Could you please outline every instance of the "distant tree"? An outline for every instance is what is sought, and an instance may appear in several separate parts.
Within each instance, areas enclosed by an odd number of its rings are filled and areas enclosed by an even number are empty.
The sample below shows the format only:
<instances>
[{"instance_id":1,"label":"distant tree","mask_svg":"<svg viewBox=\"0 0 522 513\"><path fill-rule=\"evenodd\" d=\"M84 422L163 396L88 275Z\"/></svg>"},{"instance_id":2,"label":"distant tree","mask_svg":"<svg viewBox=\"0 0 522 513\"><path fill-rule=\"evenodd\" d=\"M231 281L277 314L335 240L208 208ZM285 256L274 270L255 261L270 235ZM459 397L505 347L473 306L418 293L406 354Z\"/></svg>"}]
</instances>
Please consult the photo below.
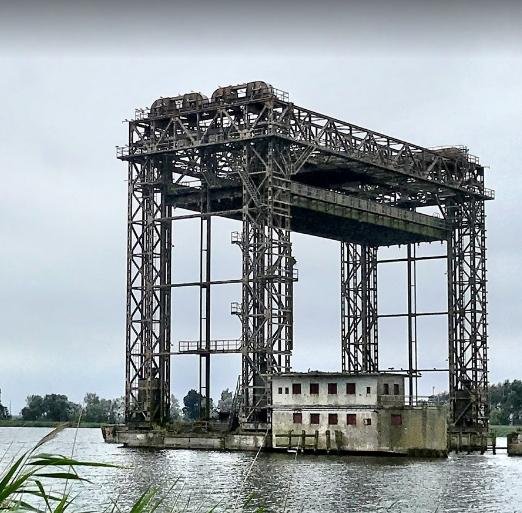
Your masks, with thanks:
<instances>
[{"instance_id":1,"label":"distant tree","mask_svg":"<svg viewBox=\"0 0 522 513\"><path fill-rule=\"evenodd\" d=\"M184 417L188 420L197 420L199 416L199 406L201 402L202 398L201 394L192 388L183 399L184 406L182 410Z\"/></svg>"},{"instance_id":2,"label":"distant tree","mask_svg":"<svg viewBox=\"0 0 522 513\"><path fill-rule=\"evenodd\" d=\"M10 418L10 416L8 408L2 405L2 403L0 403L0 420L5 420Z\"/></svg>"},{"instance_id":3,"label":"distant tree","mask_svg":"<svg viewBox=\"0 0 522 513\"><path fill-rule=\"evenodd\" d=\"M26 406L21 410L21 414L24 420L34 421L35 420L41 420L44 414L44 410L43 399L40 395L31 395L26 398Z\"/></svg>"},{"instance_id":4,"label":"distant tree","mask_svg":"<svg viewBox=\"0 0 522 513\"><path fill-rule=\"evenodd\" d=\"M228 390L230 389L227 388L221 392L221 397L219 401L218 400L218 404L217 408L220 413L227 413L231 412L232 408L233 398L233 393Z\"/></svg>"},{"instance_id":5,"label":"distant tree","mask_svg":"<svg viewBox=\"0 0 522 513\"><path fill-rule=\"evenodd\" d=\"M491 424L514 424L518 425L522 424L522 380L515 380L511 382L506 380L505 382L492 385L489 387L491 414Z\"/></svg>"},{"instance_id":6,"label":"distant tree","mask_svg":"<svg viewBox=\"0 0 522 513\"><path fill-rule=\"evenodd\" d=\"M78 410L78 406L69 401L66 395L56 394L48 394L43 399L43 403L46 420L61 422L66 421L73 420Z\"/></svg>"},{"instance_id":7,"label":"distant tree","mask_svg":"<svg viewBox=\"0 0 522 513\"><path fill-rule=\"evenodd\" d=\"M177 421L181 420L182 416L182 411L178 400L172 393L170 400L170 420L174 422Z\"/></svg>"},{"instance_id":8,"label":"distant tree","mask_svg":"<svg viewBox=\"0 0 522 513\"><path fill-rule=\"evenodd\" d=\"M26 401L27 405L22 409L21 413L24 420L45 420L59 422L74 420L77 416L79 411L79 405L69 401L67 396L58 394L48 394L43 397L36 395L28 396Z\"/></svg>"},{"instance_id":9,"label":"distant tree","mask_svg":"<svg viewBox=\"0 0 522 513\"><path fill-rule=\"evenodd\" d=\"M84 398L84 403L82 419L88 422L110 423L112 424L122 422L124 414L123 409L123 398L118 398L113 400L100 398L96 393L87 393Z\"/></svg>"}]
</instances>

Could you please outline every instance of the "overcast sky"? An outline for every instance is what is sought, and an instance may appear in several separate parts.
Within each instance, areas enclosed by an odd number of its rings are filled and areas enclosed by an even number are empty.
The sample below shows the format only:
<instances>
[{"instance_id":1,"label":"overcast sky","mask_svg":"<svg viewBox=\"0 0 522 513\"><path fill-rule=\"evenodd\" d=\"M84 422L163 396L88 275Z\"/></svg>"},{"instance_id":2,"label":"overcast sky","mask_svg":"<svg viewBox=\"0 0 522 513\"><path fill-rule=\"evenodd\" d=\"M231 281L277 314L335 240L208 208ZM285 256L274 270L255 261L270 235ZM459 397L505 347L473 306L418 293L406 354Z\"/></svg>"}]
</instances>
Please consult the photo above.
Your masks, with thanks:
<instances>
[{"instance_id":1,"label":"overcast sky","mask_svg":"<svg viewBox=\"0 0 522 513\"><path fill-rule=\"evenodd\" d=\"M505 2L269 2L189 2L148 2L146 10L137 3L77 2L0 2L0 171L1 175L0 236L2 251L0 271L0 385L3 401L17 414L29 394L64 393L77 402L90 390L108 398L122 395L124 364L126 215L126 166L115 158L115 146L126 143L126 128L121 121L132 116L135 107L150 105L155 98L195 90L210 95L217 86L262 79L289 93L292 102L426 146L464 144L487 165L487 186L496 189L498 199L488 204L490 363L492 381L522 377L518 322L522 308L519 286L521 241L519 212L522 193L519 158L521 146L522 80L521 4ZM295 288L295 369L339 370L339 244L294 234L293 243L300 279ZM447 366L446 325L442 319L419 320L420 366ZM230 231L241 229L233 221L216 221L214 233L214 277L239 277L240 250L230 245ZM189 280L196 276L197 247L193 236L198 223L188 222L175 226L174 281ZM419 310L445 309L445 268L439 263L419 263ZM405 320L383 320L380 325L381 368L407 364ZM175 291L173 311L173 341L197 338L197 292ZM379 309L384 314L405 309L404 268L395 265L380 271ZM240 323L229 315L229 303L240 299L240 288L231 285L214 291L214 338L238 338ZM177 357L172 364L173 392L179 397L197 384L197 358ZM238 356L215 357L213 368L214 396L224 387L234 388L241 363ZM446 376L423 378L421 392L447 389ZM436 253L443 249L438 243L421 250Z\"/></svg>"}]
</instances>

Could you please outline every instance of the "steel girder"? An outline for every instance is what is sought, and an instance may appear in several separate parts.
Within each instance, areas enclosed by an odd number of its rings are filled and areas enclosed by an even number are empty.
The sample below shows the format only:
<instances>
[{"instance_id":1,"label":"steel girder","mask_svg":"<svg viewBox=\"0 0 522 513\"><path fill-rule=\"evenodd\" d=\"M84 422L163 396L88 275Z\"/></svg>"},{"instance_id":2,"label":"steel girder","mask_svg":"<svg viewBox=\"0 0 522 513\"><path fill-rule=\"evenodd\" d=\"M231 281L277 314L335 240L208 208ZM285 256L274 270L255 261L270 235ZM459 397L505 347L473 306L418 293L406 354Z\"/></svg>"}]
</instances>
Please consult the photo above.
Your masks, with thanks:
<instances>
[{"instance_id":1,"label":"steel girder","mask_svg":"<svg viewBox=\"0 0 522 513\"><path fill-rule=\"evenodd\" d=\"M127 423L160 423L165 421L169 414L169 372L170 359L165 353L170 350L170 289L161 286L170 282L171 262L171 223L162 221L171 211L165 200L168 175L157 160L148 158L141 162L130 162L128 174L128 236L127 261L126 365L125 419Z\"/></svg>"},{"instance_id":2,"label":"steel girder","mask_svg":"<svg viewBox=\"0 0 522 513\"><path fill-rule=\"evenodd\" d=\"M378 327L377 304L377 248L348 242L341 242L341 333L342 367L343 372L360 373L372 373L378 371Z\"/></svg>"},{"instance_id":3,"label":"steel girder","mask_svg":"<svg viewBox=\"0 0 522 513\"><path fill-rule=\"evenodd\" d=\"M270 379L272 374L290 371L290 358L293 345L293 272L294 260L292 256L290 236L290 175L293 167L288 145L274 140L269 140L262 144L247 144L243 146L241 158L235 161L235 167L243 182L243 230L240 242L243 257L241 318L242 324L242 348L241 421L246 422L268 422L268 407L271 403Z\"/></svg>"},{"instance_id":4,"label":"steel girder","mask_svg":"<svg viewBox=\"0 0 522 513\"><path fill-rule=\"evenodd\" d=\"M336 188L384 203L395 204L405 203L409 208L429 204L437 204L439 195L447 197L462 194L484 199L492 198L492 193L484 188L483 169L473 157L469 156L466 148L449 148L432 150L303 108L279 99L274 94L254 100L239 99L225 104L221 102L209 103L197 109L188 109L158 118L150 117L148 111L142 110L136 120L130 122L133 140L130 145L117 149L121 159L136 159L147 155L172 153L180 149L221 147L240 141L254 141L265 138L276 137L286 140L300 155L296 158L293 173L297 175L308 166L317 171L321 182L322 169L333 166L350 177Z\"/></svg>"},{"instance_id":5,"label":"steel girder","mask_svg":"<svg viewBox=\"0 0 522 513\"><path fill-rule=\"evenodd\" d=\"M453 227L452 234L448 242L448 324L451 414L452 428L458 431L473 431L487 434L489 417L488 394L487 317L486 276L486 243L485 206L483 201L468 201L447 205L447 216Z\"/></svg>"}]
</instances>

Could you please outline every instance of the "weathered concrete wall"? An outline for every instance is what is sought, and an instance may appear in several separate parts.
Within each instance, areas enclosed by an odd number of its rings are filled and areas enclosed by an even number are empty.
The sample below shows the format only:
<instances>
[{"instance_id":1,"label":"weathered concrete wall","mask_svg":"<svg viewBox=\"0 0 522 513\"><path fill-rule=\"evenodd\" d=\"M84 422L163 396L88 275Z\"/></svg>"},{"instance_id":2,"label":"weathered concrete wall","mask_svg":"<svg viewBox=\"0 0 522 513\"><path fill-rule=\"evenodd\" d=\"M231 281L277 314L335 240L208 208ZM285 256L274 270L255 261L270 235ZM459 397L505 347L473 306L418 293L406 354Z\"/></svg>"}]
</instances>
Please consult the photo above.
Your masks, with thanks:
<instances>
[{"instance_id":1,"label":"weathered concrete wall","mask_svg":"<svg viewBox=\"0 0 522 513\"><path fill-rule=\"evenodd\" d=\"M429 407L386 409L382 410L379 419L379 444L382 449L394 452L405 452L409 454L435 453L440 450L441 456L447 454L448 447L447 430L447 411L445 407ZM391 415L401 415L402 425L394 425L391 420Z\"/></svg>"},{"instance_id":2,"label":"weathered concrete wall","mask_svg":"<svg viewBox=\"0 0 522 513\"><path fill-rule=\"evenodd\" d=\"M362 409L358 408L333 408L327 409L307 408L301 410L302 424L294 423L293 410L274 410L273 415L273 424L272 443L274 448L289 448L289 434L291 434L291 447L303 447L303 441L299 436L304 431L307 436L316 434L316 438L305 437L306 448L314 448L318 450L334 450L356 452L386 452L400 454L441 456L447 455L447 425L445 408L434 407L416 408L403 407L397 408ZM328 413L336 413L338 417L338 425L328 425ZM311 413L319 413L322 419L319 425L310 423ZM347 414L356 414L356 425L348 425ZM392 422L392 415L401 415L401 424L395 426ZM370 418L370 425L363 421Z\"/></svg>"},{"instance_id":3,"label":"weathered concrete wall","mask_svg":"<svg viewBox=\"0 0 522 513\"><path fill-rule=\"evenodd\" d=\"M360 405L375 405L379 403L385 391L385 384L389 385L389 394L384 399L386 404L404 404L404 377L390 374L372 375L352 375L335 373L322 375L302 373L302 374L274 376L272 380L272 399L274 407L283 406L289 406L302 407L314 405L331 406ZM319 394L310 394L310 383L319 383ZM337 394L328 394L328 383L337 383ZM355 394L346 394L346 383L355 383ZM292 394L292 385L294 384L301 384L301 394ZM399 394L394 395L394 385L399 385ZM369 387L371 393L366 393Z\"/></svg>"},{"instance_id":4,"label":"weathered concrete wall","mask_svg":"<svg viewBox=\"0 0 522 513\"><path fill-rule=\"evenodd\" d=\"M308 408L302 410L302 424L293 424L293 410L274 410L272 417L273 430L272 435L272 447L277 448L288 448L288 433L292 431L291 447L302 447L301 439L297 435L301 435L304 430L306 435L313 435L318 432L316 448L312 437L306 437L306 446L322 450L378 451L378 414L375 410L369 409L362 410L334 408L327 409ZM356 414L357 425L353 426L347 424L347 413ZM328 425L328 414L338 414L338 425ZM320 424L310 424L310 414L320 414ZM370 419L371 425L364 425L364 419Z\"/></svg>"},{"instance_id":5,"label":"weathered concrete wall","mask_svg":"<svg viewBox=\"0 0 522 513\"><path fill-rule=\"evenodd\" d=\"M522 432L518 433L510 433L507 438L507 452L509 456L522 456Z\"/></svg>"},{"instance_id":6,"label":"weathered concrete wall","mask_svg":"<svg viewBox=\"0 0 522 513\"><path fill-rule=\"evenodd\" d=\"M166 431L150 431L146 432L123 429L116 432L116 437L117 443L123 444L129 447L150 447L180 449L211 450L229 450L256 451L261 447L271 448L271 437L256 433L239 433L217 434L212 433L204 434L200 433L186 434L178 434Z\"/></svg>"}]
</instances>

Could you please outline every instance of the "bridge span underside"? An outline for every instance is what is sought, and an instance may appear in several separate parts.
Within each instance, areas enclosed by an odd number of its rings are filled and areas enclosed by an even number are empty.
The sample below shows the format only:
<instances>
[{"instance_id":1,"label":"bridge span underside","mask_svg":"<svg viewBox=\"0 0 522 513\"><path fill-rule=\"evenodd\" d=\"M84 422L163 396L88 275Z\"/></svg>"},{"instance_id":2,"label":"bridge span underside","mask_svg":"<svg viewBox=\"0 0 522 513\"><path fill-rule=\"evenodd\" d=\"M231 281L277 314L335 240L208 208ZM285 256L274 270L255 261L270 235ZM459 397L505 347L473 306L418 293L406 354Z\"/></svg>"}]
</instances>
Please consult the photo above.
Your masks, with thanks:
<instances>
[{"instance_id":1,"label":"bridge span underside","mask_svg":"<svg viewBox=\"0 0 522 513\"><path fill-rule=\"evenodd\" d=\"M340 241L341 281L341 351L343 371L361 373L378 371L377 249L381 246L408 245L408 268L412 270L417 259L414 245L425 242L446 241L448 268L448 351L452 430L482 434L488 429L487 385L485 201L494 197L484 186L484 167L462 147L431 150L296 106L282 93L261 81L217 90L210 101L198 93L157 100L150 109L139 110L134 120L129 121L129 144L118 150L118 157L129 164L126 421L139 426L168 421L170 389L170 358L172 353L200 354L200 392L206 399L201 406L201 418L209 417L210 357L213 353L241 352L243 365L235 401L240 423L261 427L270 421L270 375L290 371L293 342L293 285L297 278L290 237L292 231ZM242 251L241 300L231 308L241 321L241 338L230 341L211 340L211 289L221 283L211 279L212 218L218 216L239 220L243 230L233 238ZM200 280L178 285L171 282L172 222L190 218L200 219ZM170 301L173 286L197 286L200 296L199 339L172 349ZM412 322L417 314L409 297L409 399L416 393L416 339ZM415 273L408 273L408 290L412 290ZM431 207L438 215L425 215L425 207ZM191 210L193 214L180 213L178 209Z\"/></svg>"}]
</instances>

